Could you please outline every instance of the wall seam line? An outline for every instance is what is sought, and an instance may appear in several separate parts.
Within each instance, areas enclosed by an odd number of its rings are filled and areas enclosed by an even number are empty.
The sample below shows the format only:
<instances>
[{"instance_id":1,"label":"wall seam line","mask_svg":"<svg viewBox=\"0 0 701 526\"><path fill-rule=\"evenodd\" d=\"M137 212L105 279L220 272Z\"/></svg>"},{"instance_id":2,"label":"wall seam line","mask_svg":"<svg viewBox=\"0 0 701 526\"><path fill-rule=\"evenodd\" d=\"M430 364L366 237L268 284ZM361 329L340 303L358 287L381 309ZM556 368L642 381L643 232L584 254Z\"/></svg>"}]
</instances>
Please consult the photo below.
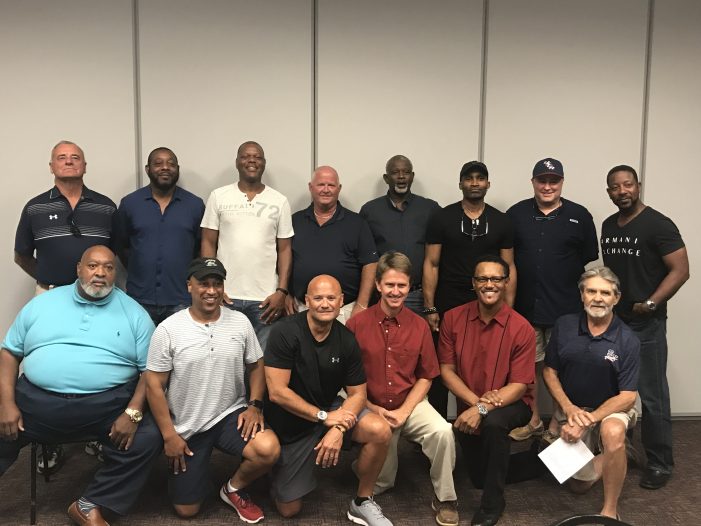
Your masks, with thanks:
<instances>
[{"instance_id":1,"label":"wall seam line","mask_svg":"<svg viewBox=\"0 0 701 526\"><path fill-rule=\"evenodd\" d=\"M478 141L478 160L484 162L485 138L486 104L487 61L488 31L488 22L489 0L483 0L482 35L481 77L479 101L479 118Z\"/></svg>"},{"instance_id":2,"label":"wall seam line","mask_svg":"<svg viewBox=\"0 0 701 526\"><path fill-rule=\"evenodd\" d=\"M134 120L135 142L135 181L137 189L141 187L141 169L142 147L141 97L140 66L139 14L139 0L132 0L132 17L133 39L133 58L134 100Z\"/></svg>"},{"instance_id":3,"label":"wall seam line","mask_svg":"<svg viewBox=\"0 0 701 526\"><path fill-rule=\"evenodd\" d=\"M655 0L649 0L648 4L647 23L645 61L644 81L643 88L643 101L641 131L639 175L640 181L643 182L646 176L647 148L650 95L650 84L651 70L654 17ZM641 190L643 199L644 199L645 188L644 184Z\"/></svg>"}]
</instances>

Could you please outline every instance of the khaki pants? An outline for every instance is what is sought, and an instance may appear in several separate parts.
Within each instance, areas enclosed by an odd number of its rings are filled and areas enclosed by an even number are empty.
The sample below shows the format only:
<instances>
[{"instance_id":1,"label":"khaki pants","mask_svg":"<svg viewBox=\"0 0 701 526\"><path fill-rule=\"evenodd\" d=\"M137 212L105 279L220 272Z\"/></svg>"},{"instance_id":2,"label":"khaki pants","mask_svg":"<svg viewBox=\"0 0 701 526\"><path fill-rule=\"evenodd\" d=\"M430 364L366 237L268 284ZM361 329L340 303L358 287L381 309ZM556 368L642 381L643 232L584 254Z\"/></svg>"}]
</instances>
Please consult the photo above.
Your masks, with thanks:
<instances>
[{"instance_id":1,"label":"khaki pants","mask_svg":"<svg viewBox=\"0 0 701 526\"><path fill-rule=\"evenodd\" d=\"M375 494L380 494L394 486L398 467L398 460L397 447L400 436L421 445L423 453L430 461L430 476L436 497L441 501L452 501L457 499L454 485L453 472L455 467L456 453L455 439L451 425L424 398L415 408L402 427L394 431L390 443L385 462L377 479L374 490Z\"/></svg>"}]
</instances>

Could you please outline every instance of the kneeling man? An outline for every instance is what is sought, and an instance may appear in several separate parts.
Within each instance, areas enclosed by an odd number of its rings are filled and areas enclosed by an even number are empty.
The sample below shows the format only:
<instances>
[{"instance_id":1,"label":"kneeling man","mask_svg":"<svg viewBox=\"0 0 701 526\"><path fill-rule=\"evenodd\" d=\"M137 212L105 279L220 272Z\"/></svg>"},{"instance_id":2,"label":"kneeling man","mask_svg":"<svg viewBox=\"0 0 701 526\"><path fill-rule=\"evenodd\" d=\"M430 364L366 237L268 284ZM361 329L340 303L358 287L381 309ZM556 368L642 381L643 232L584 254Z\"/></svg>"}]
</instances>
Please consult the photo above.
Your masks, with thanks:
<instances>
[{"instance_id":1,"label":"kneeling man","mask_svg":"<svg viewBox=\"0 0 701 526\"><path fill-rule=\"evenodd\" d=\"M408 257L398 252L387 252L380 258L376 270L375 284L380 296L380 301L347 321L346 325L355 335L362 353L364 367L368 381L368 409L385 419L393 431L388 454L375 486L375 494L379 494L394 486L398 465L397 446L400 435L419 444L431 463L430 475L435 495L432 505L437 523L442 526L457 526L459 521L453 475L455 464L455 440L451 425L431 406L426 397L433 380L440 372L432 337L427 322L404 305L410 290L411 263Z\"/></svg>"},{"instance_id":2,"label":"kneeling man","mask_svg":"<svg viewBox=\"0 0 701 526\"><path fill-rule=\"evenodd\" d=\"M546 353L544 375L545 383L559 406L554 416L561 424L560 437L569 442L583 440L592 451L600 447L602 452L569 480L572 490L579 492L588 490L599 478L603 478L604 502L600 514L617 518L617 504L625 479L627 467L625 440L627 428L635 425L636 415L634 407L637 391L640 343L637 337L613 312L613 308L621 298L619 278L608 267L598 267L583 273L578 283L585 312L563 316L557 320Z\"/></svg>"},{"instance_id":3,"label":"kneeling man","mask_svg":"<svg viewBox=\"0 0 701 526\"><path fill-rule=\"evenodd\" d=\"M343 303L343 296L339 282L331 276L321 274L310 281L305 298L308 310L285 318L273 326L265 351L265 371L269 397L266 407L266 416L272 428L278 433L282 445L280 459L273 471L272 494L279 512L286 518L300 513L303 497L316 488L315 467L329 468L337 465L344 438L361 444L356 470L359 480L358 490L347 514L350 521L368 526L392 526L372 497L376 480L384 462L391 436L391 428L384 419L366 409L366 381L360 350L351 332L336 319ZM344 399L336 395L344 387L348 396Z\"/></svg>"},{"instance_id":4,"label":"kneeling man","mask_svg":"<svg viewBox=\"0 0 701 526\"><path fill-rule=\"evenodd\" d=\"M212 258L196 258L188 268L188 288L193 306L174 314L162 322L154 333L149 350L147 394L150 408L163 436L166 456L172 469L169 481L169 492L177 514L185 519L196 515L210 490L208 466L213 448L243 457L239 468L221 488L219 494L224 502L235 509L241 519L251 524L264 519L264 514L243 489L272 468L279 455L280 447L276 435L265 427L262 412L265 383L262 352L250 322L243 313L221 307L226 271L219 260ZM247 370L249 374L250 395L247 400L244 377Z\"/></svg>"},{"instance_id":5,"label":"kneeling man","mask_svg":"<svg viewBox=\"0 0 701 526\"><path fill-rule=\"evenodd\" d=\"M444 316L440 331L438 352L442 378L448 389L457 397L458 411L454 425L466 459L471 479L476 488L483 488L480 507L473 516L471 525L496 525L505 507L504 488L507 479L518 480L520 475L510 471L510 440L508 434L514 428L525 425L531 417L530 405L535 403L525 387L534 381L535 369L535 333L528 321L507 305L505 295L509 279L509 265L497 256L488 255L478 259L471 279L478 299L450 310Z\"/></svg>"},{"instance_id":6,"label":"kneeling man","mask_svg":"<svg viewBox=\"0 0 701 526\"><path fill-rule=\"evenodd\" d=\"M15 461L21 448L31 442L61 443L86 439L102 441L104 461L86 490L68 509L69 517L78 525L105 526L103 508L123 515L132 507L148 477L151 462L162 450L162 442L158 430L149 417L142 419L146 388L144 372L149 341L155 327L144 309L115 286L115 256L106 246L87 248L77 266L78 280L74 284L57 287L33 299L22 309L5 337L0 354L0 476ZM18 378L20 361L23 365L23 374Z\"/></svg>"}]
</instances>

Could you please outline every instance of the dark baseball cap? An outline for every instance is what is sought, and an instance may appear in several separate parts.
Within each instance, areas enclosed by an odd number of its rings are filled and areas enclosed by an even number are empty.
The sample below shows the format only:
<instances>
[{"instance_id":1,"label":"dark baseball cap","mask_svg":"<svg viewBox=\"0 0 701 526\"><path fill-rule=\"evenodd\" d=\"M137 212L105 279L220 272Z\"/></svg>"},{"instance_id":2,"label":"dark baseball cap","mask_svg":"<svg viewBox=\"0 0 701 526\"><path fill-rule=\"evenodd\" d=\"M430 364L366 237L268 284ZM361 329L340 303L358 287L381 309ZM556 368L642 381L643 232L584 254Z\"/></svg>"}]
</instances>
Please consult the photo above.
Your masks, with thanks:
<instances>
[{"instance_id":1,"label":"dark baseball cap","mask_svg":"<svg viewBox=\"0 0 701 526\"><path fill-rule=\"evenodd\" d=\"M478 173L484 175L485 177L489 177L488 169L484 163L477 161L471 161L465 164L464 164L460 172L460 180L472 173Z\"/></svg>"},{"instance_id":2,"label":"dark baseball cap","mask_svg":"<svg viewBox=\"0 0 701 526\"><path fill-rule=\"evenodd\" d=\"M216 276L225 279L226 277L226 270L220 261L215 258L206 258L200 257L200 258L193 259L188 268L188 278L193 276L197 279L200 280L208 276Z\"/></svg>"},{"instance_id":3,"label":"dark baseball cap","mask_svg":"<svg viewBox=\"0 0 701 526\"><path fill-rule=\"evenodd\" d=\"M555 175L564 178L564 173L562 163L556 159L552 158L546 158L537 162L533 168L532 177L536 177L546 175Z\"/></svg>"}]
</instances>

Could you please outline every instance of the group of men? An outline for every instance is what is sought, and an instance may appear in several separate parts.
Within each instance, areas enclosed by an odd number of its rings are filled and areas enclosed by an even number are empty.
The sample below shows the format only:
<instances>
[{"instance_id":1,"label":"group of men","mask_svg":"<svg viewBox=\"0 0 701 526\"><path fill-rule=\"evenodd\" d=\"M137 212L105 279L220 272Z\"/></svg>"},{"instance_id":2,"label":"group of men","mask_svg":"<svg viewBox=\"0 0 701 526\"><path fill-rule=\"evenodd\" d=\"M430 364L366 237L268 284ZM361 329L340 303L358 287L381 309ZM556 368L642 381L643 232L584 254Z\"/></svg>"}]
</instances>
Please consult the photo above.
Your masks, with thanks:
<instances>
[{"instance_id":1,"label":"group of men","mask_svg":"<svg viewBox=\"0 0 701 526\"><path fill-rule=\"evenodd\" d=\"M241 465L218 493L246 522L258 522L264 514L243 489L264 473L272 472L271 496L280 515L294 517L315 485L314 467L331 468L353 441L361 446L353 468L359 483L347 517L358 524L391 524L373 498L395 485L398 439L402 436L418 444L429 460L436 523L457 525L459 517L454 483L455 437L462 447L473 483L484 492L471 524L496 525L505 507L504 485L520 476L509 455L510 442L541 434L547 439L583 440L600 454L570 482L573 489L586 489L602 477L605 486L602 514L615 517L626 468L624 437L635 421L634 402L639 390L643 411L642 439L649 460L640 485L652 489L664 486L673 468L669 394L666 378L666 303L689 277L687 251L673 222L641 202L638 175L631 166L615 166L607 176L607 192L619 211L603 223L601 243L605 267L583 271L599 255L596 228L587 209L561 196L565 170L555 158L537 162L531 175L535 195L502 212L484 202L490 184L487 166L475 160L464 165L458 177L463 199L442 209L435 201L411 193L414 173L411 161L400 154L389 159L383 177L389 191L354 213L341 205L339 173L328 165L316 168L309 183L311 206L292 215L287 198L262 182L266 159L260 144L248 141L239 146L236 159L238 181L213 191L206 202L178 186L179 160L169 148L156 148L145 167L151 183L124 198L119 205L83 186L86 160L79 146L64 140L51 151L55 188L31 200L22 212L15 245L15 261L37 281L37 296L21 310L2 345L0 366L0 474L12 464L20 448L33 440L56 444L82 437L103 442L104 465L68 513L77 524L106 524L101 510L124 514L136 500L149 462L164 450L170 465L169 492L176 512L183 517L195 516L209 491L208 461L213 447L242 457ZM558 407L546 431L537 409L537 377L541 374ZM116 261L111 247L128 270L126 294L113 287ZM459 407L453 425L446 421L447 390L455 395ZM49 310L62 313L60 318L39 315Z\"/></svg>"}]
</instances>

